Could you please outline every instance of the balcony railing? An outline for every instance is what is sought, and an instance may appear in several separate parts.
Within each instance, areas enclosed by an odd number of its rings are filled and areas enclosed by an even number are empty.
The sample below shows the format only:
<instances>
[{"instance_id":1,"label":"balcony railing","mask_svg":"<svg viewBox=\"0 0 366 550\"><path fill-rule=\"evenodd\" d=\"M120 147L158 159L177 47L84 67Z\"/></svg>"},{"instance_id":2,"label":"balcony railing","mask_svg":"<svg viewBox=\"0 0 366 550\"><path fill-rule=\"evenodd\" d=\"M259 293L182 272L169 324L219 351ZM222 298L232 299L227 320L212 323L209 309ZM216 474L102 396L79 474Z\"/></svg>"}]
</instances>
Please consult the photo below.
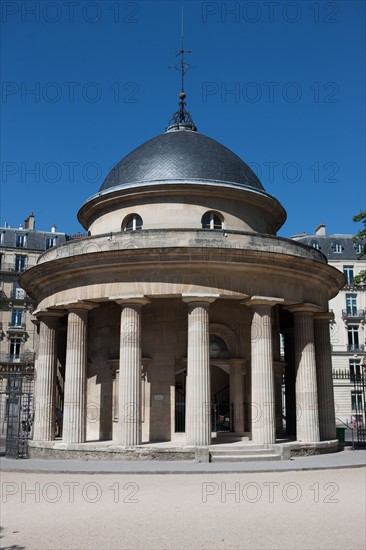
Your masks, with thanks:
<instances>
[{"instance_id":1,"label":"balcony railing","mask_svg":"<svg viewBox=\"0 0 366 550\"><path fill-rule=\"evenodd\" d=\"M347 347L347 351L353 351L357 352L364 351L365 346L362 344L348 344Z\"/></svg>"},{"instance_id":2,"label":"balcony railing","mask_svg":"<svg viewBox=\"0 0 366 550\"><path fill-rule=\"evenodd\" d=\"M348 308L342 310L342 319L350 319L348 318L357 319L365 319L366 313L364 309Z\"/></svg>"},{"instance_id":3,"label":"balcony railing","mask_svg":"<svg viewBox=\"0 0 366 550\"><path fill-rule=\"evenodd\" d=\"M5 364L9 364L22 363L29 364L34 362L35 354L32 352L28 352L23 354L18 354L0 353L0 363Z\"/></svg>"},{"instance_id":4,"label":"balcony railing","mask_svg":"<svg viewBox=\"0 0 366 550\"><path fill-rule=\"evenodd\" d=\"M26 329L26 323L12 324L11 322L8 326L8 332L24 332Z\"/></svg>"},{"instance_id":5,"label":"balcony railing","mask_svg":"<svg viewBox=\"0 0 366 550\"><path fill-rule=\"evenodd\" d=\"M25 271L29 266L27 265L20 265L4 263L0 263L0 273L19 273L19 274Z\"/></svg>"},{"instance_id":6,"label":"balcony railing","mask_svg":"<svg viewBox=\"0 0 366 550\"><path fill-rule=\"evenodd\" d=\"M350 374L349 370L334 370L332 373L333 380L334 379L344 379L349 380L350 378Z\"/></svg>"},{"instance_id":7,"label":"balcony railing","mask_svg":"<svg viewBox=\"0 0 366 550\"><path fill-rule=\"evenodd\" d=\"M339 379L348 380L351 382L361 382L362 378L361 373L357 372L356 373L352 372L347 369L343 370L341 369L337 369L339 370L334 370L332 371L332 375L333 379Z\"/></svg>"}]
</instances>

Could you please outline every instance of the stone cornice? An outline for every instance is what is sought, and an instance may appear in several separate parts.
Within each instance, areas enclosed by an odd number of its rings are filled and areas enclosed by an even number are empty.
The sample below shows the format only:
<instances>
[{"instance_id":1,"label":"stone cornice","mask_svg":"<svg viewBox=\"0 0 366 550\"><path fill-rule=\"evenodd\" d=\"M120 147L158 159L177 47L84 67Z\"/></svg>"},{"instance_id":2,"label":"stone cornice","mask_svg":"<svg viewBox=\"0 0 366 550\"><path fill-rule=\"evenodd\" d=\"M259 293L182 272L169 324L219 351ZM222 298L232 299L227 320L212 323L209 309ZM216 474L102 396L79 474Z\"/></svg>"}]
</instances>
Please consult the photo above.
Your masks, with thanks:
<instances>
[{"instance_id":1,"label":"stone cornice","mask_svg":"<svg viewBox=\"0 0 366 550\"><path fill-rule=\"evenodd\" d=\"M109 233L68 242L58 247L49 250L38 258L37 265L51 261L64 259L70 262L79 256L91 255L96 258L98 254L108 252L117 252L122 255L132 251L168 248L182 247L191 249L198 248L201 252L202 258L209 261L213 255L217 256L219 248L221 256L221 261L225 261L225 254L229 255L234 252L238 262L248 252L263 253L269 253L274 255L283 254L309 259L323 264L327 263L326 257L316 249L292 240L265 234L225 230L181 229L151 229L132 232L125 232ZM344 276L340 274L344 281Z\"/></svg>"},{"instance_id":2,"label":"stone cornice","mask_svg":"<svg viewBox=\"0 0 366 550\"><path fill-rule=\"evenodd\" d=\"M343 284L343 274L327 264L322 254L315 250L286 239L250 233L231 232L226 235L221 231L190 230L168 231L153 230L135 232L131 235L124 233L113 234L109 241L107 236L86 239L50 250L39 259L39 263L22 274L20 281L32 298L40 303L43 298L52 294L63 293L61 299L57 296L50 306L55 304L62 308L66 298L68 303L80 300L95 302L128 297L135 294L135 288L131 288L131 281L137 281L136 291L149 297L156 295L156 290L151 290L152 285L161 284L165 291L158 293L163 296L177 296L183 293L217 294L243 300L249 295L265 295L265 290L260 283L262 279L269 282L275 278L281 286L285 280L292 288L310 286L317 293L315 302L323 305L319 311L324 311L328 299L332 298ZM110 285L108 293L98 294L95 290L100 285ZM84 291L65 295L66 290L89 287L91 292ZM302 296L288 297L287 304L296 303ZM123 282L123 288L119 286Z\"/></svg>"}]
</instances>

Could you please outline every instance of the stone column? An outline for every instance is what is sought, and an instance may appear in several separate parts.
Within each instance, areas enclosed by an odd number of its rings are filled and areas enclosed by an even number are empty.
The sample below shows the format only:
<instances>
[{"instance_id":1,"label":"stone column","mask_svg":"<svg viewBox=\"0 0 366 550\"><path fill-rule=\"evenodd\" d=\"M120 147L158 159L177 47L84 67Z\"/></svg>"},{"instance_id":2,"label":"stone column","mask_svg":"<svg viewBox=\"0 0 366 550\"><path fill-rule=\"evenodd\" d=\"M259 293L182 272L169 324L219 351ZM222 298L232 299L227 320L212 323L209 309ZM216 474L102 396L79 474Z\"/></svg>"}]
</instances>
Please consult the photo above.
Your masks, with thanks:
<instances>
[{"instance_id":1,"label":"stone column","mask_svg":"<svg viewBox=\"0 0 366 550\"><path fill-rule=\"evenodd\" d=\"M249 302L244 302L253 309L253 313L251 331L251 363L252 405L252 442L265 445L274 444L276 440L275 427L275 402L274 387L272 331L271 318L271 308L275 305L278 300L273 298L259 297L252 297Z\"/></svg>"},{"instance_id":2,"label":"stone column","mask_svg":"<svg viewBox=\"0 0 366 550\"><path fill-rule=\"evenodd\" d=\"M234 432L239 435L244 435L244 402L243 379L243 361L230 361L230 405L233 405L233 414Z\"/></svg>"},{"instance_id":3,"label":"stone column","mask_svg":"<svg viewBox=\"0 0 366 550\"><path fill-rule=\"evenodd\" d=\"M114 420L118 419L119 411L119 389L120 385L119 378L119 369L115 370L115 374L113 382L113 420Z\"/></svg>"},{"instance_id":4,"label":"stone column","mask_svg":"<svg viewBox=\"0 0 366 550\"><path fill-rule=\"evenodd\" d=\"M286 419L286 437L296 437L296 407L295 388L296 380L295 363L294 340L294 328L286 328L283 332L284 336L285 352L285 397Z\"/></svg>"},{"instance_id":5,"label":"stone column","mask_svg":"<svg viewBox=\"0 0 366 550\"><path fill-rule=\"evenodd\" d=\"M306 442L316 442L320 441L319 430L318 405L315 354L313 313L317 310L316 306L308 304L287 308L294 313L295 343L296 388L297 430L297 441Z\"/></svg>"},{"instance_id":6,"label":"stone column","mask_svg":"<svg viewBox=\"0 0 366 550\"><path fill-rule=\"evenodd\" d=\"M87 335L88 311L94 307L93 305L81 302L69 307L67 331L66 358L65 374L64 397L63 429L62 440L65 443L81 443L86 441L86 391Z\"/></svg>"},{"instance_id":7,"label":"stone column","mask_svg":"<svg viewBox=\"0 0 366 550\"><path fill-rule=\"evenodd\" d=\"M211 403L210 380L209 335L209 304L214 301L217 297L183 297L183 299L188 305L188 342L187 365L186 408L186 439L187 445L194 446L208 446L211 441Z\"/></svg>"},{"instance_id":8,"label":"stone column","mask_svg":"<svg viewBox=\"0 0 366 550\"><path fill-rule=\"evenodd\" d=\"M46 311L36 314L40 322L40 327L38 347L38 353L35 370L36 371L35 382L35 409L33 439L35 441L50 441L54 439L55 435L55 380L56 358L56 335L58 320L63 314L62 312L57 312Z\"/></svg>"},{"instance_id":9,"label":"stone column","mask_svg":"<svg viewBox=\"0 0 366 550\"><path fill-rule=\"evenodd\" d=\"M280 329L280 316L279 305L272 308L272 338L273 352L274 384L275 406L275 419L276 435L283 435L282 420L282 386L284 363L281 362L281 352Z\"/></svg>"},{"instance_id":10,"label":"stone column","mask_svg":"<svg viewBox=\"0 0 366 550\"><path fill-rule=\"evenodd\" d=\"M273 354L273 358L274 362L281 362L280 343L280 317L279 306L275 306L272 310L272 320L273 318L272 327L272 338Z\"/></svg>"},{"instance_id":11,"label":"stone column","mask_svg":"<svg viewBox=\"0 0 366 550\"><path fill-rule=\"evenodd\" d=\"M320 436L321 440L327 440L336 439L336 426L332 368L329 322L335 316L331 313L324 312L315 314L314 319L315 352L318 396L319 418L319 422Z\"/></svg>"},{"instance_id":12,"label":"stone column","mask_svg":"<svg viewBox=\"0 0 366 550\"><path fill-rule=\"evenodd\" d=\"M283 413L282 402L282 390L283 372L285 364L276 360L273 365L274 369L274 383L275 405L275 417L276 435L281 436L283 435L283 430L282 417Z\"/></svg>"},{"instance_id":13,"label":"stone column","mask_svg":"<svg viewBox=\"0 0 366 550\"><path fill-rule=\"evenodd\" d=\"M118 443L123 446L135 446L141 444L142 437L141 418L141 384L142 362L141 327L141 310L143 305L151 301L144 297L136 297L136 298L116 300L121 306L120 349L119 386L119 396Z\"/></svg>"}]
</instances>

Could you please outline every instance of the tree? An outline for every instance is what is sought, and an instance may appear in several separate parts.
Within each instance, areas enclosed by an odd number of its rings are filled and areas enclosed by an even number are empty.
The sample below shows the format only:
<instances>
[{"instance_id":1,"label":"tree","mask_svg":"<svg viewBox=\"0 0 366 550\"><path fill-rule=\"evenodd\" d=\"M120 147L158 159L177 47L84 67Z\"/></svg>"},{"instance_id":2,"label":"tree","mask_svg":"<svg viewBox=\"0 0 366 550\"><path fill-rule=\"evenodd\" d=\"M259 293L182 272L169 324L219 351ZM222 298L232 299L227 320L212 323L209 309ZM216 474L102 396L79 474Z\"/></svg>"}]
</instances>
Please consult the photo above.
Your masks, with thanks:
<instances>
[{"instance_id":1,"label":"tree","mask_svg":"<svg viewBox=\"0 0 366 550\"><path fill-rule=\"evenodd\" d=\"M353 217L354 222L363 222L363 227L353 238L353 242L359 243L361 240L362 247L361 251L357 254L357 258L360 259L366 255L366 211L362 211ZM366 268L359 273L359 274L354 277L353 281L353 285L356 287L366 286Z\"/></svg>"}]
</instances>

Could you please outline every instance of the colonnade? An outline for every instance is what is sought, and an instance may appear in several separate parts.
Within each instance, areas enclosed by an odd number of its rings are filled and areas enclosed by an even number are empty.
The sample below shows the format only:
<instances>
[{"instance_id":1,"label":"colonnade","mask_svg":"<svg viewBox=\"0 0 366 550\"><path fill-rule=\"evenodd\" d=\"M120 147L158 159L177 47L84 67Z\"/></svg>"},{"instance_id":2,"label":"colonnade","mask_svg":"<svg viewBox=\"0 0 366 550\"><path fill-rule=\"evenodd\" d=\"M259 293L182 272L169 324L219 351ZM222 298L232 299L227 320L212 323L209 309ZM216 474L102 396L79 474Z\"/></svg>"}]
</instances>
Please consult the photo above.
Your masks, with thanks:
<instances>
[{"instance_id":1,"label":"colonnade","mask_svg":"<svg viewBox=\"0 0 366 550\"><path fill-rule=\"evenodd\" d=\"M67 313L67 340L64 397L63 442L69 444L86 442L87 325L89 311L98 304L79 302L61 311L56 310L37 312L40 325L38 356L36 363L34 441L52 441L55 436L55 394L56 338L58 319ZM294 348L294 389L296 408L296 438L302 442L317 442L324 439L335 439L335 421L329 329L330 314L321 312L312 303L286 307L294 316L293 344ZM283 365L279 360L279 327L273 307L282 302L277 298L253 297L242 303L252 310L251 333L251 366L252 442L264 445L275 444L277 432L282 424L281 393ZM183 301L187 303L188 327L186 416L186 441L189 446L208 446L211 440L211 412L209 334L209 307L219 296L183 296ZM142 354L141 336L142 332L141 319L142 307L151 301L143 296L115 301L121 306L120 340L118 444L127 447L139 445L141 441L141 376ZM230 367L231 398L239 405L234 410L236 430L243 431L242 388L242 371L237 364Z\"/></svg>"}]
</instances>

